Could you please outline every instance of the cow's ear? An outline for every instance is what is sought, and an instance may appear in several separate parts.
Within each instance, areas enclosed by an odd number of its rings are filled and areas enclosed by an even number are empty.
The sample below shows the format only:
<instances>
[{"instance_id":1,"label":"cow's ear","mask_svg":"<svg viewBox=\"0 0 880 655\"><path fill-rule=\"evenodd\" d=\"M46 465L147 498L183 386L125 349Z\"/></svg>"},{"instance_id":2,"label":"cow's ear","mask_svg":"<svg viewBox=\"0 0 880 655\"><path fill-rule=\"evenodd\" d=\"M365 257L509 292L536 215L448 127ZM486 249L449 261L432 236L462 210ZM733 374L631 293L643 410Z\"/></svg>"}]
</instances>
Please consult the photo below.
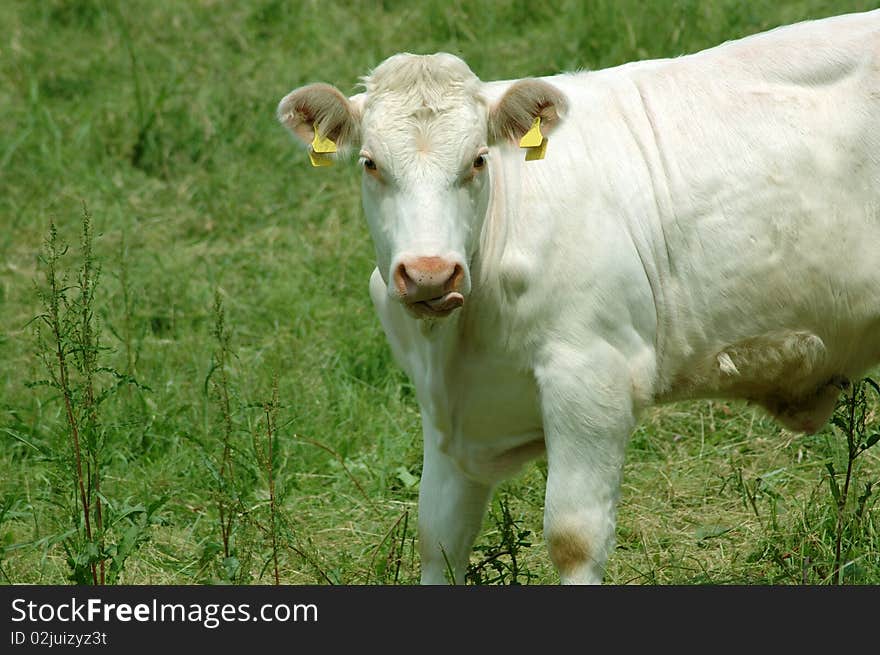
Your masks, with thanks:
<instances>
[{"instance_id":1,"label":"cow's ear","mask_svg":"<svg viewBox=\"0 0 880 655\"><path fill-rule=\"evenodd\" d=\"M490 110L489 119L489 133L490 141L510 140L517 143L533 128L536 118L540 118L540 131L545 136L553 130L565 115L567 107L566 99L562 92L552 85L539 79L523 79L512 84Z\"/></svg>"},{"instance_id":2,"label":"cow's ear","mask_svg":"<svg viewBox=\"0 0 880 655\"><path fill-rule=\"evenodd\" d=\"M332 85L317 83L301 87L292 91L282 99L278 106L277 113L279 121L299 139L318 153L344 151L354 145L359 137L360 116L362 103L359 95L350 99ZM334 150L329 150L330 146L330 141Z\"/></svg>"}]
</instances>

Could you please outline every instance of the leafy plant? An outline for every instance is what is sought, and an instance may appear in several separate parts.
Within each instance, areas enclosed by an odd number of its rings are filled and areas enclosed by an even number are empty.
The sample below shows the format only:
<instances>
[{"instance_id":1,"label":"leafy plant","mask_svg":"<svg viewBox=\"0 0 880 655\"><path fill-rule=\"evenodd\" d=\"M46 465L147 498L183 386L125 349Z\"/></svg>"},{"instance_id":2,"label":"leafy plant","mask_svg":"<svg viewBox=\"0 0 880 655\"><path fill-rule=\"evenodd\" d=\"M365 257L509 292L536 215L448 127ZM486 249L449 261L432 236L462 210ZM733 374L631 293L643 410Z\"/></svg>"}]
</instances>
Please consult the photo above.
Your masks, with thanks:
<instances>
[{"instance_id":1,"label":"leafy plant","mask_svg":"<svg viewBox=\"0 0 880 655\"><path fill-rule=\"evenodd\" d=\"M476 545L474 550L482 556L480 560L469 565L466 574L466 583L481 585L493 584L500 585L516 585L527 584L535 577L527 567L522 567L521 550L531 547L531 531L523 528L521 520L514 519L510 511L508 495L500 494L493 503L489 515L496 529L486 535L495 537L494 541L484 541Z\"/></svg>"},{"instance_id":2,"label":"leafy plant","mask_svg":"<svg viewBox=\"0 0 880 655\"><path fill-rule=\"evenodd\" d=\"M880 426L869 424L869 408L867 391L872 389L880 400L880 386L872 378L864 378L843 395L831 422L840 429L846 440L846 467L842 487L838 481L839 474L835 469L833 461L827 463L829 488L836 505L836 513L834 559L831 581L837 584L844 584L844 568L847 564L844 560L863 530L866 509L873 495L876 480L863 481L863 492L855 499L854 507L850 496L856 460L866 451L880 441Z\"/></svg>"},{"instance_id":3,"label":"leafy plant","mask_svg":"<svg viewBox=\"0 0 880 655\"><path fill-rule=\"evenodd\" d=\"M870 469L862 470L859 465L861 456L880 441L880 425L869 397L873 393L880 401L880 388L874 379L866 378L854 384L842 394L831 420L832 427L824 433L825 452L823 472L811 494L784 524L780 519L779 507L786 500L761 479L746 480L739 469L735 475L734 486L741 492L743 505L749 508L764 522L767 536L748 559L755 563L767 563L771 566L765 569L766 583L782 580L797 584L829 584L876 583L880 562L877 518L872 511L877 502L876 487L878 481L871 478ZM769 512L765 514L759 510L765 502L769 504Z\"/></svg>"},{"instance_id":4,"label":"leafy plant","mask_svg":"<svg viewBox=\"0 0 880 655\"><path fill-rule=\"evenodd\" d=\"M266 561L267 566L271 560L274 584L280 585L279 555L281 536L281 525L278 514L278 498L276 494L277 420L277 412L279 407L278 392L278 378L277 373L273 378L271 400L262 403L262 410L265 416L265 437L262 443L257 430L253 431L253 450L258 467L265 475L268 491L268 502L269 524L263 531L268 534L271 555Z\"/></svg>"},{"instance_id":5,"label":"leafy plant","mask_svg":"<svg viewBox=\"0 0 880 655\"><path fill-rule=\"evenodd\" d=\"M102 360L107 350L101 343L101 332L95 314L100 268L93 254L92 216L84 202L82 209L81 262L74 283L61 266L69 248L60 238L55 223L51 222L40 260L44 268L45 283L36 290L44 312L36 317L38 355L50 378L31 383L31 387L47 387L60 394L67 432L58 449L31 444L54 464L64 487L73 490L73 502L68 508L72 527L63 531L57 541L65 550L70 580L78 584L101 584L117 582L127 560L148 537L152 518L165 500L156 501L145 508L126 507L117 512L102 487L109 434L102 418L102 407L122 387L128 385L140 386L135 379L105 365Z\"/></svg>"}]
</instances>

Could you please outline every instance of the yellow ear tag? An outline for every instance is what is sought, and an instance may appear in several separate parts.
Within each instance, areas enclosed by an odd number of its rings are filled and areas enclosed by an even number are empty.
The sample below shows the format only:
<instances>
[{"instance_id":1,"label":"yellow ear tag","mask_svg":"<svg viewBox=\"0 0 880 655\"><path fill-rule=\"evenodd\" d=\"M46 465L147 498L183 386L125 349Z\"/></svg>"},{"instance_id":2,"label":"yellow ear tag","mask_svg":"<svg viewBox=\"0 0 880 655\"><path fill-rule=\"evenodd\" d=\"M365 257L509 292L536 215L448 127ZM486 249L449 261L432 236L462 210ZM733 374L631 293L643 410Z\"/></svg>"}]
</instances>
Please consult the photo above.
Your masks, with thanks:
<instances>
[{"instance_id":1,"label":"yellow ear tag","mask_svg":"<svg viewBox=\"0 0 880 655\"><path fill-rule=\"evenodd\" d=\"M326 137L322 137L319 133L317 125L314 126L315 136L311 145L314 152L322 154L333 153L337 152L337 147L335 143L332 139Z\"/></svg>"},{"instance_id":2,"label":"yellow ear tag","mask_svg":"<svg viewBox=\"0 0 880 655\"><path fill-rule=\"evenodd\" d=\"M530 128L521 139L519 145L522 148L528 148L537 147L541 145L543 138L543 136L540 130L540 124L541 120L539 115L534 120Z\"/></svg>"},{"instance_id":3,"label":"yellow ear tag","mask_svg":"<svg viewBox=\"0 0 880 655\"><path fill-rule=\"evenodd\" d=\"M329 154L316 153L309 149L309 158L313 167L323 167L332 166L334 163L333 157Z\"/></svg>"},{"instance_id":4,"label":"yellow ear tag","mask_svg":"<svg viewBox=\"0 0 880 655\"><path fill-rule=\"evenodd\" d=\"M539 146L528 148L526 154L525 161L531 161L543 159L546 154L548 139L544 136Z\"/></svg>"},{"instance_id":5,"label":"yellow ear tag","mask_svg":"<svg viewBox=\"0 0 880 655\"><path fill-rule=\"evenodd\" d=\"M314 126L315 135L309 150L309 158L313 167L324 167L334 165L334 160L331 154L337 152L337 147L334 141L326 137L323 137L319 134L317 125Z\"/></svg>"},{"instance_id":6,"label":"yellow ear tag","mask_svg":"<svg viewBox=\"0 0 880 655\"><path fill-rule=\"evenodd\" d=\"M534 120L532 125L528 131L521 139L519 144L521 148L527 148L525 160L530 161L539 160L545 157L547 146L547 138L542 135L540 128L541 116L537 116Z\"/></svg>"}]
</instances>

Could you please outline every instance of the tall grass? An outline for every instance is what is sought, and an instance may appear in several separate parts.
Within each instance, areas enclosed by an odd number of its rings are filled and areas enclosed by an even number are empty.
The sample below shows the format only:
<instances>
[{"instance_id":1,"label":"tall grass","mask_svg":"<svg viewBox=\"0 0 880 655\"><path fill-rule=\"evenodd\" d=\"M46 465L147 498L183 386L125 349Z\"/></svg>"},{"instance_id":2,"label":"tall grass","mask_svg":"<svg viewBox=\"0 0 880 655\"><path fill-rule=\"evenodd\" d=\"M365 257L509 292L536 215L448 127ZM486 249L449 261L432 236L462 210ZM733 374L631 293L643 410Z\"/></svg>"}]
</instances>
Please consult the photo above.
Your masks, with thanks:
<instances>
[{"instance_id":1,"label":"tall grass","mask_svg":"<svg viewBox=\"0 0 880 655\"><path fill-rule=\"evenodd\" d=\"M104 583L105 571L103 524L100 493L101 469L98 419L94 387L98 341L94 329L92 308L97 275L92 254L91 217L84 207L83 218L83 262L79 279L79 295L74 301L69 300L66 275L59 278L58 267L68 247L59 243L56 226L51 222L42 261L45 267L46 287L38 290L37 294L46 312L37 317L49 329L49 342L44 340L43 332L37 327L38 352L51 378L33 385L44 384L58 391L62 396L69 440L66 450L72 463L73 485L78 493L79 506L74 508L76 526L82 518L82 530L74 532L75 538L62 540L72 572L71 578L77 582L91 581L95 585ZM70 378L73 372L79 375L79 385Z\"/></svg>"},{"instance_id":2,"label":"tall grass","mask_svg":"<svg viewBox=\"0 0 880 655\"><path fill-rule=\"evenodd\" d=\"M7 583L81 581L141 583L413 583L420 577L415 539L421 452L419 416L412 387L393 362L367 296L373 253L359 207L359 177L352 165L314 171L273 118L276 101L298 84L325 80L353 93L358 78L393 52L447 50L461 55L484 80L614 65L637 58L679 55L796 20L876 7L876 2L685 0L653 3L601 0L539 4L514 1L353 3L266 0L244 3L153 1L49 0L0 3L0 26L6 39L0 59L0 245L0 440L0 579ZM855 523L859 502L880 469L875 447L854 462L840 531L829 476L845 487L845 440L837 425L809 438L786 433L757 411L737 403L699 402L654 409L647 415L631 441L620 510L617 549L607 569L610 583L880 582L876 494L868 496ZM541 536L545 465L537 462L501 489L472 556L472 583L555 582ZM55 260L58 329L67 377L65 393L51 316L47 259ZM85 271L81 198L89 198L90 266ZM868 393L866 425L872 425L879 405ZM72 425L76 425L82 474L77 473ZM218 338L217 292L222 303L223 338ZM842 576L833 576L838 533ZM37 343L33 318L39 314L42 336ZM57 245L44 250L47 232Z\"/></svg>"},{"instance_id":3,"label":"tall grass","mask_svg":"<svg viewBox=\"0 0 880 655\"><path fill-rule=\"evenodd\" d=\"M211 463L210 469L216 484L215 493L218 517L218 525L222 547L224 570L229 579L235 579L239 566L235 551L234 536L237 515L241 512L241 501L235 471L233 456L235 448L229 372L229 361L232 355L230 344L230 336L225 323L225 315L220 294L216 291L213 309L215 322L213 330L216 346L211 370L209 374L219 415L218 426L220 452ZM212 435L208 434L205 439L211 453L210 443Z\"/></svg>"},{"instance_id":4,"label":"tall grass","mask_svg":"<svg viewBox=\"0 0 880 655\"><path fill-rule=\"evenodd\" d=\"M63 266L69 248L59 237L55 224L51 222L40 260L44 270L45 282L35 290L44 311L36 317L37 356L50 377L26 385L32 389L49 389L60 397L65 421L62 439L51 436L44 442L30 441L9 428L7 433L33 448L51 463L50 471L57 486L45 501L50 507L59 505L66 510L70 521L42 539L42 543L57 543L63 547L69 571L68 579L75 583L101 585L118 581L127 560L148 539L151 520L164 501L150 499L149 505L121 505L102 489L105 464L118 446L104 416L106 405L123 385L139 386L135 380L102 363L103 348L95 313L100 270L93 254L92 216L83 203L80 254L81 262L75 284Z\"/></svg>"},{"instance_id":5,"label":"tall grass","mask_svg":"<svg viewBox=\"0 0 880 655\"><path fill-rule=\"evenodd\" d=\"M279 552L280 548L280 529L281 525L278 515L278 503L279 499L276 493L276 465L275 454L277 450L276 442L277 436L277 412L279 408L278 387L277 373L273 378L271 399L263 402L262 407L265 417L265 437L262 441L255 430L253 437L253 449L257 464L265 476L268 492L268 504L269 524L267 529L270 546L270 557L272 565L273 580L276 585L280 584Z\"/></svg>"}]
</instances>

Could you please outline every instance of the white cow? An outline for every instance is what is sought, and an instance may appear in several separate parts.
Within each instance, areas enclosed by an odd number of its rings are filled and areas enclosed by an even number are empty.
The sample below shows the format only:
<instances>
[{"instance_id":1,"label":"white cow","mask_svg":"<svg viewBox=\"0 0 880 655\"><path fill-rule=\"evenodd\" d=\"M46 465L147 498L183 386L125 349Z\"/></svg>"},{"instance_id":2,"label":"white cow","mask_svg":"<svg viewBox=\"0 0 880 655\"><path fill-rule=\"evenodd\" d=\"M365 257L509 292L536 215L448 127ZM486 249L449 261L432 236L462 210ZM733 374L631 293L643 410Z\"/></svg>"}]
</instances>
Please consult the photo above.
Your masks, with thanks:
<instances>
[{"instance_id":1,"label":"white cow","mask_svg":"<svg viewBox=\"0 0 880 655\"><path fill-rule=\"evenodd\" d=\"M693 55L536 79L482 82L455 55L394 55L365 77L365 93L348 98L330 85L315 84L296 89L280 101L279 120L308 145L315 165L328 163L347 147L359 147L364 208L378 258L369 289L394 355L415 385L423 422L424 460L419 502L419 532L423 583L445 583L448 562L460 583L493 486L545 452L549 462L543 530L551 557L564 583L598 583L612 547L624 450L641 410L655 403L698 397L741 398L760 404L791 430L814 432L827 421L841 389L880 360L880 10L797 24L738 40ZM536 139L526 151L517 146L525 134Z\"/></svg>"}]
</instances>

